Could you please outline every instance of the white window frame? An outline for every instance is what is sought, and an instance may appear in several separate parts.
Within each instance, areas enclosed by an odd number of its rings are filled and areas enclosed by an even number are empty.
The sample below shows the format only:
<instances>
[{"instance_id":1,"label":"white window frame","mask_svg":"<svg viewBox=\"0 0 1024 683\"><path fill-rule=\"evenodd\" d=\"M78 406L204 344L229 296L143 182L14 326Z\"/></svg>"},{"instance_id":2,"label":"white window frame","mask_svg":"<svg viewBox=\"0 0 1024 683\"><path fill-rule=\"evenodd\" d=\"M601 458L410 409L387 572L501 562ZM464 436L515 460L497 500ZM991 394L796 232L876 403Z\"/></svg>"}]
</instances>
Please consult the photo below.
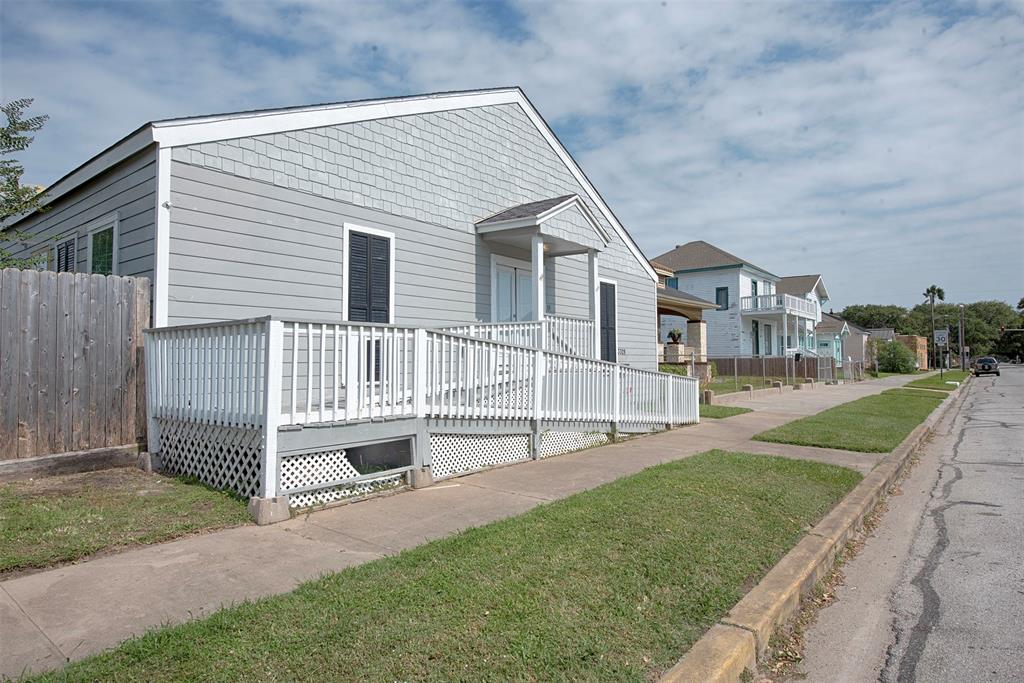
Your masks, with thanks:
<instances>
[{"instance_id":1,"label":"white window frame","mask_svg":"<svg viewBox=\"0 0 1024 683\"><path fill-rule=\"evenodd\" d=\"M75 242L72 248L74 254L73 269L67 272L77 273L77 263L79 243L79 234L76 232L63 235L55 239L50 251L53 261L53 268L56 272L58 261L58 255L57 250L60 245L66 242L71 241Z\"/></svg>"},{"instance_id":2,"label":"white window frame","mask_svg":"<svg viewBox=\"0 0 1024 683\"><path fill-rule=\"evenodd\" d=\"M119 213L115 211L101 218L88 223L83 229L86 235L87 243L86 273L92 274L93 241L94 235L112 227L112 252L111 275L119 275ZM77 254L77 240L76 242L76 256Z\"/></svg>"},{"instance_id":3,"label":"white window frame","mask_svg":"<svg viewBox=\"0 0 1024 683\"><path fill-rule=\"evenodd\" d=\"M619 325L620 319L619 314L620 308L618 295L619 293L619 288L617 280L598 276L598 290L600 291L600 284L610 284L614 286L615 306L615 341L616 357L615 364L621 364L619 349L618 344L620 326ZM596 305L596 318L594 322L597 329L598 339L598 345L600 344L601 308L601 298L598 294ZM600 354L598 354L598 360L600 360Z\"/></svg>"},{"instance_id":4,"label":"white window frame","mask_svg":"<svg viewBox=\"0 0 1024 683\"><path fill-rule=\"evenodd\" d=\"M490 306L491 310L490 319L493 323L499 322L497 319L497 309L498 305L497 294L497 266L501 265L518 269L524 270L530 274L532 279L532 263L527 260L510 257L499 254L490 253ZM530 322L528 321L516 321L519 322ZM537 313L533 312L536 318Z\"/></svg>"},{"instance_id":5,"label":"white window frame","mask_svg":"<svg viewBox=\"0 0 1024 683\"><path fill-rule=\"evenodd\" d=\"M389 317L388 324L395 324L395 275L396 271L395 252L396 237L394 232L387 231L358 224L345 222L343 226L342 263L342 320L349 322L348 286L349 272L349 259L350 233L354 232L367 234L388 239L389 243Z\"/></svg>"}]
</instances>

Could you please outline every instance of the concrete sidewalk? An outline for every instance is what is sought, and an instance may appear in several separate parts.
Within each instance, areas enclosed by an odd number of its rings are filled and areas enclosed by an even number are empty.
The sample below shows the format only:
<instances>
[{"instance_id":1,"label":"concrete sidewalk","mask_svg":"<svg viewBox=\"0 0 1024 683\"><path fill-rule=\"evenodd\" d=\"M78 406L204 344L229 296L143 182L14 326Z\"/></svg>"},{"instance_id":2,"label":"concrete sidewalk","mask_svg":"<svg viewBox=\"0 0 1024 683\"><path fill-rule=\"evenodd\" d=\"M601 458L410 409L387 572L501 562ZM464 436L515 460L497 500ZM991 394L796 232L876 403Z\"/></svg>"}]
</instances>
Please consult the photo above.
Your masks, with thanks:
<instances>
[{"instance_id":1,"label":"concrete sidewalk","mask_svg":"<svg viewBox=\"0 0 1024 683\"><path fill-rule=\"evenodd\" d=\"M741 450L820 460L868 471L881 456L751 442L758 432L909 381L906 376L795 392L791 390L734 403L756 409L750 413L566 455L489 470L440 483L430 488L408 491L308 514L270 527L247 526L136 549L0 582L0 676L15 677L25 672L49 670L100 651L157 626L203 617L231 603L286 592L310 578L376 559L465 529L519 514L535 506L589 489L660 463L681 459L711 449Z\"/></svg>"}]
</instances>

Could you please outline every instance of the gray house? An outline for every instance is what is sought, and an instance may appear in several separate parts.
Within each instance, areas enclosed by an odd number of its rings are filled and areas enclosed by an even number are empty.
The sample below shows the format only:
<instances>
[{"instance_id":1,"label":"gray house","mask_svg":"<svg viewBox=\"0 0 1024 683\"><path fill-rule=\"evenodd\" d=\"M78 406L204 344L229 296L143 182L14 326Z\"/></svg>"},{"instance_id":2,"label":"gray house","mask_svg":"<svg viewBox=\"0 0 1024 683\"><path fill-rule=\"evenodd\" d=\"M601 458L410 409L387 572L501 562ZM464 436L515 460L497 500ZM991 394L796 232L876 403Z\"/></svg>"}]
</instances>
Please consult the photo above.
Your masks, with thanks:
<instances>
[{"instance_id":1,"label":"gray house","mask_svg":"<svg viewBox=\"0 0 1024 683\"><path fill-rule=\"evenodd\" d=\"M150 399L157 450L179 470L194 473L208 466L198 434L170 421L203 421L200 406L237 449L248 437L228 430L257 430L257 462L204 478L240 491L265 495L358 480L381 467L342 466L330 476L322 475L324 458L373 461L375 444L410 438L408 466L427 467L444 448L443 437L465 427L430 423L490 392L488 407L509 407L525 395L512 349L528 348L553 354L530 374L531 411L497 424L477 422L469 431L476 437L568 433L566 426L543 430L538 421L556 417L555 405L542 406L541 377L558 377L554 367L572 357L648 371L656 369L656 275L629 234L520 89L508 88L163 120L146 124L62 178L45 192L50 211L26 216L7 226L33 235L22 254L36 254L52 269L151 277L155 329L148 358L154 385ZM313 484L283 486L277 460L318 457ZM251 409L241 413L211 378L219 373L243 388L250 379L259 386L234 396ZM590 434L605 417L583 424L576 416L572 433ZM594 378L577 367L561 377ZM488 340L487 352L467 339ZM200 389L181 389L198 376ZM472 465L495 464L482 455Z\"/></svg>"}]
</instances>

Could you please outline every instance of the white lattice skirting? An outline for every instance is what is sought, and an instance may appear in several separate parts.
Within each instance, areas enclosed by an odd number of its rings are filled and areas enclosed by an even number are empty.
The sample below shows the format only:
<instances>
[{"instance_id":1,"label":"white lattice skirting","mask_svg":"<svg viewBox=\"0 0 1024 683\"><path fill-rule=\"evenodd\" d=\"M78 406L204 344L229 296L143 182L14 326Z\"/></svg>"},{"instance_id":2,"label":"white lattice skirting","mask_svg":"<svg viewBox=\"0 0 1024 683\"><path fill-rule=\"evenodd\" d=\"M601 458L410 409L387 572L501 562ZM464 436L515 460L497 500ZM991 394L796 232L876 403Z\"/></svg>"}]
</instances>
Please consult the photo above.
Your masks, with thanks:
<instances>
[{"instance_id":1,"label":"white lattice skirting","mask_svg":"<svg viewBox=\"0 0 1024 683\"><path fill-rule=\"evenodd\" d=\"M441 479L459 474L478 470L495 465L520 461L530 458L530 436L525 434L498 435L458 434L446 434L436 433L430 435L431 467L434 479Z\"/></svg>"},{"instance_id":2,"label":"white lattice skirting","mask_svg":"<svg viewBox=\"0 0 1024 683\"><path fill-rule=\"evenodd\" d=\"M347 458L345 450L329 450L281 458L280 463L280 491L289 496L289 505L294 508L311 507L365 495L399 486L404 483L404 473L385 474L377 478L298 492L289 492L295 489L357 477L359 473Z\"/></svg>"},{"instance_id":3,"label":"white lattice skirting","mask_svg":"<svg viewBox=\"0 0 1024 683\"><path fill-rule=\"evenodd\" d=\"M541 434L540 457L543 458L566 453L608 443L609 439L607 434L599 432L570 432L548 431Z\"/></svg>"},{"instance_id":4,"label":"white lattice skirting","mask_svg":"<svg viewBox=\"0 0 1024 683\"><path fill-rule=\"evenodd\" d=\"M163 470L172 474L193 477L214 488L232 491L244 497L259 496L261 465L261 433L259 429L248 429L169 419L159 419L160 439L160 454Z\"/></svg>"}]
</instances>

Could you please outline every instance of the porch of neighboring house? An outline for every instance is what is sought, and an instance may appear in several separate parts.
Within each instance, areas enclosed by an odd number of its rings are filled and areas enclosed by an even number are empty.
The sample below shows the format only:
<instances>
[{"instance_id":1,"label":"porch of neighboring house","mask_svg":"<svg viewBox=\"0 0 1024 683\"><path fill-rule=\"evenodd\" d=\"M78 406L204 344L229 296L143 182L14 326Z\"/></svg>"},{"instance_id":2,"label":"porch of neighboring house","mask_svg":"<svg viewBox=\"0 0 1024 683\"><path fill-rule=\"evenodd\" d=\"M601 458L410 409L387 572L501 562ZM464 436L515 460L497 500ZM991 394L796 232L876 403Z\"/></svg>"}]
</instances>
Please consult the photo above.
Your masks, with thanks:
<instances>
[{"instance_id":1,"label":"porch of neighboring house","mask_svg":"<svg viewBox=\"0 0 1024 683\"><path fill-rule=\"evenodd\" d=\"M818 355L814 329L817 314L815 304L810 301L787 294L771 294L741 297L740 310L744 331L749 335L751 356L793 356L797 354Z\"/></svg>"},{"instance_id":2,"label":"porch of neighboring house","mask_svg":"<svg viewBox=\"0 0 1024 683\"><path fill-rule=\"evenodd\" d=\"M672 288L664 287L657 290L658 350L658 362L686 364L694 363L701 364L707 362L707 323L703 318L703 311L716 308L716 304ZM665 340L665 335L675 330L682 332L685 342L674 343ZM673 326L666 330L667 325Z\"/></svg>"}]
</instances>

